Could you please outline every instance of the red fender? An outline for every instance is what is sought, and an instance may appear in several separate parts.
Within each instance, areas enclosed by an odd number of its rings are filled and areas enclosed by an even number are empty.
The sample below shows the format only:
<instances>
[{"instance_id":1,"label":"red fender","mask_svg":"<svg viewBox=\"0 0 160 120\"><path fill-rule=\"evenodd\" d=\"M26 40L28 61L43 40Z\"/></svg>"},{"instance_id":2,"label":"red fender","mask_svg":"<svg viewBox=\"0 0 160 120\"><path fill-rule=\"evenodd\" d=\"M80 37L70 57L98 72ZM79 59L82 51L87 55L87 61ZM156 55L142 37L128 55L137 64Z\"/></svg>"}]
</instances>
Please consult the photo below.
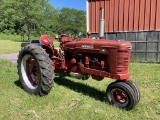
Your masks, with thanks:
<instances>
[{"instance_id":1,"label":"red fender","mask_svg":"<svg viewBox=\"0 0 160 120\"><path fill-rule=\"evenodd\" d=\"M48 46L52 47L53 45L53 38L51 36L47 35L41 35L40 40L42 44L42 45L47 46Z\"/></svg>"}]
</instances>

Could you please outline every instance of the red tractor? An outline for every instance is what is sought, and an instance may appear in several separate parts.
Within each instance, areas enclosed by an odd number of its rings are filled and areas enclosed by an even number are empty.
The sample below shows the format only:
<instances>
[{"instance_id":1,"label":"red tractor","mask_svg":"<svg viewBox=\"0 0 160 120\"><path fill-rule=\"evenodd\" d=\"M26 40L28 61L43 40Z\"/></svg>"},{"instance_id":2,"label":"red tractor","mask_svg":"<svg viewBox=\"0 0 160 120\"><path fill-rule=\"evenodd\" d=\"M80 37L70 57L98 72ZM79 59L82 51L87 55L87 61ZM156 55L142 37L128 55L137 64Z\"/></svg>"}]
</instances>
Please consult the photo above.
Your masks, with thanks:
<instances>
[{"instance_id":1,"label":"red tractor","mask_svg":"<svg viewBox=\"0 0 160 120\"><path fill-rule=\"evenodd\" d=\"M140 100L140 92L137 86L133 81L129 80L130 73L129 73L128 69L130 58L131 49L132 47L130 42L125 41L121 41L101 39L89 39L91 38L74 39L63 34L60 39L60 45L59 49L54 48L53 38L47 35L42 35L38 43L32 43L27 45L23 45L18 58L18 73L24 90L31 94L39 95L41 96L45 95L49 93L53 85L54 81L54 73L70 72L77 74L86 80L90 75L94 79L100 81L105 77L117 80L109 85L106 91L106 97L109 103L113 104L121 108L128 110L132 109Z\"/></svg>"},{"instance_id":2,"label":"red tractor","mask_svg":"<svg viewBox=\"0 0 160 120\"><path fill-rule=\"evenodd\" d=\"M131 80L129 80L130 74L128 68L130 60L130 56L132 47L130 42L118 40L119 41L113 40L109 40L103 39L104 31L104 20L103 18L104 14L104 10L102 7L101 12L100 27L99 38L95 39L91 39L88 33L88 38L74 39L71 37L67 37L66 35L62 35L60 39L60 45L59 49L54 48L53 38L47 35L42 35L39 41L34 41L30 44L22 44L22 49L19 54L18 61L18 72L20 80L25 91L29 92L28 93L42 96L49 93L54 83L54 73L61 73L66 72L71 73L72 76L79 78L88 79L90 75L93 79L100 81L105 77L115 79L116 81L110 84L106 90L106 98L108 102L120 108L124 109L129 110L135 107L135 105L139 102L140 98L140 93L139 89L135 83Z\"/></svg>"}]
</instances>

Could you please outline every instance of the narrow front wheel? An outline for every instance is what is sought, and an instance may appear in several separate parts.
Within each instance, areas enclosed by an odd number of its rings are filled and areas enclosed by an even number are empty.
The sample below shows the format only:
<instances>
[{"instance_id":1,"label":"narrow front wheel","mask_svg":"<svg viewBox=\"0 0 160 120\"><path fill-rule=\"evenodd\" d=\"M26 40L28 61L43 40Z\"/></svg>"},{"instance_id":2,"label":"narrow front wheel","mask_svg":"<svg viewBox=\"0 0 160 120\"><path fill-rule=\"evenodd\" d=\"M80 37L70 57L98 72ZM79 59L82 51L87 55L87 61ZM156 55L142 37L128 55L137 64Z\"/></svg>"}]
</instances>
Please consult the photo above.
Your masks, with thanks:
<instances>
[{"instance_id":1,"label":"narrow front wheel","mask_svg":"<svg viewBox=\"0 0 160 120\"><path fill-rule=\"evenodd\" d=\"M124 82L115 82L111 83L108 87L106 91L106 96L109 103L114 105L120 108L124 109L129 110L133 109L136 103L135 94L133 90L129 85Z\"/></svg>"},{"instance_id":2,"label":"narrow front wheel","mask_svg":"<svg viewBox=\"0 0 160 120\"><path fill-rule=\"evenodd\" d=\"M136 100L136 104L138 104L140 100L140 95L141 97L140 92L140 90L136 83L135 84L132 80L128 80L124 82L129 85L133 90L135 94Z\"/></svg>"}]
</instances>

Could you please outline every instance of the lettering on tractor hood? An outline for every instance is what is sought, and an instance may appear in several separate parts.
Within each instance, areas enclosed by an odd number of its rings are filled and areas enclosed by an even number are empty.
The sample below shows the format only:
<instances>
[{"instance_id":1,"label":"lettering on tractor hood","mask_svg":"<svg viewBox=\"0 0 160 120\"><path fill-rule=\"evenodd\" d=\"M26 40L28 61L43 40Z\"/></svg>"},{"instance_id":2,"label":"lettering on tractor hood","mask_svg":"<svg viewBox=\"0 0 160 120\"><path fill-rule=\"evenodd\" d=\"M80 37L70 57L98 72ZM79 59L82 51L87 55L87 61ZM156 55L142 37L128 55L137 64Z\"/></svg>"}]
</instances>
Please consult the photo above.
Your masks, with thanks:
<instances>
[{"instance_id":1,"label":"lettering on tractor hood","mask_svg":"<svg viewBox=\"0 0 160 120\"><path fill-rule=\"evenodd\" d=\"M81 48L89 48L93 49L94 48L93 45L81 45Z\"/></svg>"}]
</instances>

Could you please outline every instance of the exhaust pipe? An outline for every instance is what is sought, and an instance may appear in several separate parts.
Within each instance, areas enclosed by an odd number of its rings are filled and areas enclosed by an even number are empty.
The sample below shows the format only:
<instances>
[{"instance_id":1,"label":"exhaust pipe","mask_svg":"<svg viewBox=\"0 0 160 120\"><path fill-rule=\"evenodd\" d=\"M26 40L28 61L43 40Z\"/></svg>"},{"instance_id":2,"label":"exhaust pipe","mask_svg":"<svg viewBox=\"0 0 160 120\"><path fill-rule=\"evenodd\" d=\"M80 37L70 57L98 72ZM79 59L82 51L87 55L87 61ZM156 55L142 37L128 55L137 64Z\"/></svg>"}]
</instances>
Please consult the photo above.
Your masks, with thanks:
<instances>
[{"instance_id":1,"label":"exhaust pipe","mask_svg":"<svg viewBox=\"0 0 160 120\"><path fill-rule=\"evenodd\" d=\"M99 38L104 38L104 8L100 8L100 14L99 27Z\"/></svg>"}]
</instances>

